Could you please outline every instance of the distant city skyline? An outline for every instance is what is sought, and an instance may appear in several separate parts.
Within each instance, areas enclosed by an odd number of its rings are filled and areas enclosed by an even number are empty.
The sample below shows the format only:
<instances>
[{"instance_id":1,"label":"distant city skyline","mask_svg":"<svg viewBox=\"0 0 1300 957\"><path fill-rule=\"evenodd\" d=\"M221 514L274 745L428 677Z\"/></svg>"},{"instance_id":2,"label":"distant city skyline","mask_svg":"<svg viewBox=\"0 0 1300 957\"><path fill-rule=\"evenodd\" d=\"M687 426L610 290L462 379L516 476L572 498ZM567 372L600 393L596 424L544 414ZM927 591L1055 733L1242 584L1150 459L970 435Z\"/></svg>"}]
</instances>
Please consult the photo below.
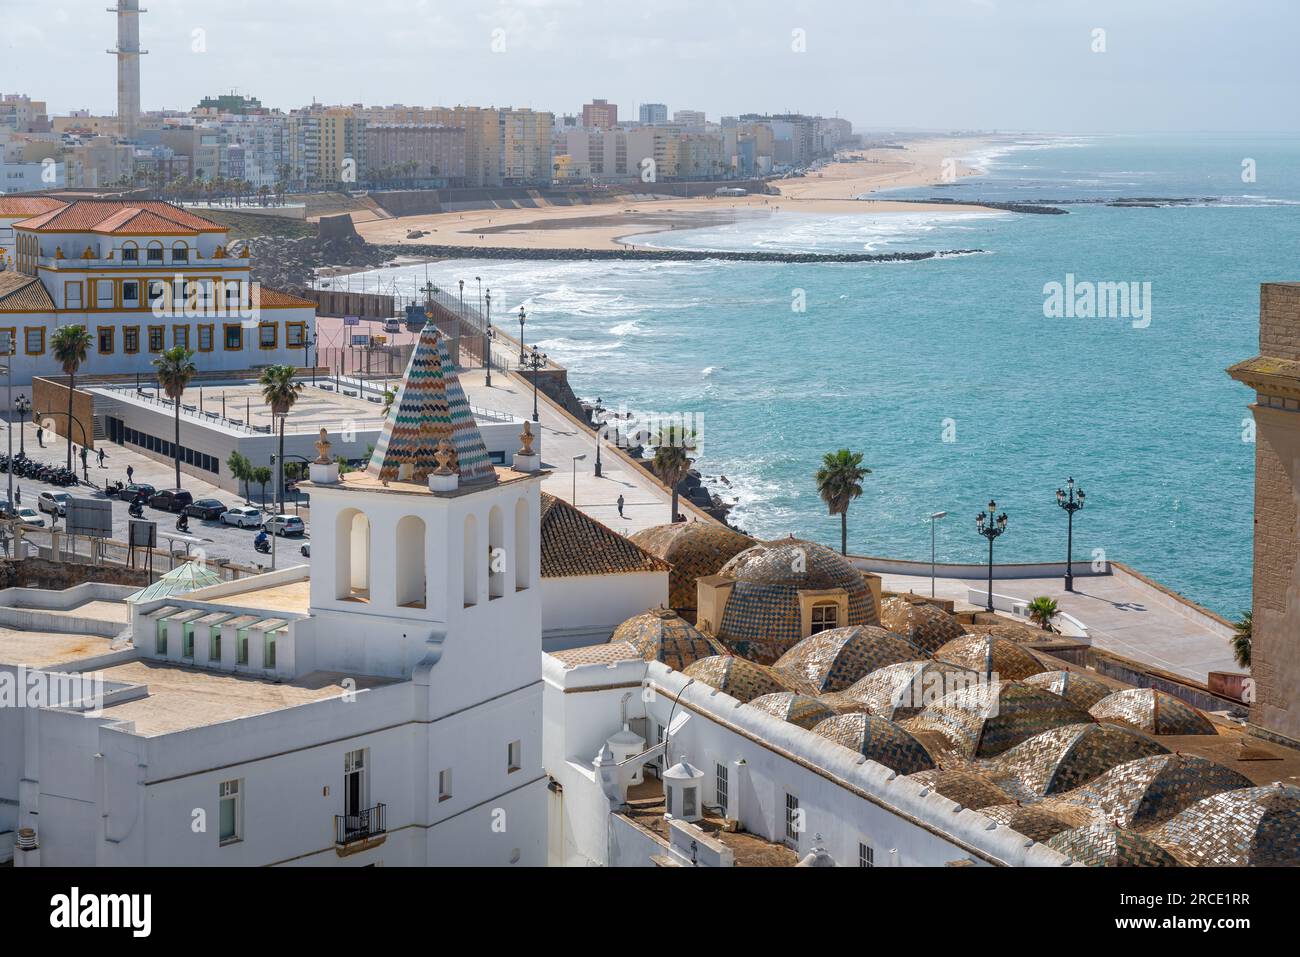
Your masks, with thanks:
<instances>
[{"instance_id":1,"label":"distant city skyline","mask_svg":"<svg viewBox=\"0 0 1300 957\"><path fill-rule=\"evenodd\" d=\"M630 119L643 102L705 112L710 119L752 111L797 111L849 118L859 128L1054 130L1059 131L1295 131L1300 127L1291 99L1299 74L1290 47L1300 21L1300 9L1284 0L1245 0L1231 5L1207 0L1139 5L1113 0L1069 1L1048 7L1028 0L886 0L868 5L815 3L801 9L763 0L732 9L667 0L652 9L598 8L587 0L547 0L481 5L479 10L441 9L426 0L371 0L363 5L325 0L230 1L219 8L193 0L150 6L141 20L143 110L190 109L204 97L236 89L285 111L311 102L427 105L496 104L573 114L594 98L606 99ZM104 5L6 0L0 90L40 97L56 115L84 108L100 115L115 113L114 20Z\"/></svg>"}]
</instances>

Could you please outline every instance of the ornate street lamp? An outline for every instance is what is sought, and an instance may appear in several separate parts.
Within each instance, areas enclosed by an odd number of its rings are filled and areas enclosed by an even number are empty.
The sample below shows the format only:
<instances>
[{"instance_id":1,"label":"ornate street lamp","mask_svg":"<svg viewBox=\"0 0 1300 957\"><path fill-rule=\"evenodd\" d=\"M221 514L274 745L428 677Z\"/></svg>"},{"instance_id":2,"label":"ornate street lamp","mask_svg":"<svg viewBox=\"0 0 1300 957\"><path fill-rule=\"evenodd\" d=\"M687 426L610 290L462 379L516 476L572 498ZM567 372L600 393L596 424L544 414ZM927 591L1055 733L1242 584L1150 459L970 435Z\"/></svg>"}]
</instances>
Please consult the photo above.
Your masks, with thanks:
<instances>
[{"instance_id":1,"label":"ornate street lamp","mask_svg":"<svg viewBox=\"0 0 1300 957\"><path fill-rule=\"evenodd\" d=\"M1072 557L1072 526L1074 513L1082 509L1085 504L1085 492L1081 489L1076 489L1074 480L1071 476L1067 482L1067 491L1059 488L1056 492L1057 504L1067 512L1067 566L1065 578L1065 590L1073 592Z\"/></svg>"},{"instance_id":2,"label":"ornate street lamp","mask_svg":"<svg viewBox=\"0 0 1300 957\"><path fill-rule=\"evenodd\" d=\"M484 355L485 381L486 387L491 388L491 368L490 353L492 333L492 328L490 319L491 297L489 288L486 295L486 303L487 307L485 332L484 337L484 347L483 351Z\"/></svg>"},{"instance_id":3,"label":"ornate street lamp","mask_svg":"<svg viewBox=\"0 0 1300 957\"><path fill-rule=\"evenodd\" d=\"M989 543L988 572L988 590L986 608L990 612L994 611L993 600L993 541L1005 532L1007 524L1007 517L1004 511L1001 515L996 514L996 502L990 499L987 512L980 512L977 517L977 527L978 533L987 538Z\"/></svg>"},{"instance_id":4,"label":"ornate street lamp","mask_svg":"<svg viewBox=\"0 0 1300 957\"><path fill-rule=\"evenodd\" d=\"M525 368L532 370L533 376L534 398L534 408L532 418L533 422L539 422L538 401L538 371L547 365L547 355L541 352L534 346L529 351L523 364Z\"/></svg>"},{"instance_id":5,"label":"ornate street lamp","mask_svg":"<svg viewBox=\"0 0 1300 957\"><path fill-rule=\"evenodd\" d=\"M26 416L31 410L31 403L25 394L20 394L15 401L15 408L20 418L20 454L25 454L25 450L23 430Z\"/></svg>"},{"instance_id":6,"label":"ornate street lamp","mask_svg":"<svg viewBox=\"0 0 1300 957\"><path fill-rule=\"evenodd\" d=\"M596 454L594 466L594 475L598 478L602 476L601 443L607 414L603 407L601 398L597 397L594 415L596 426Z\"/></svg>"},{"instance_id":7,"label":"ornate street lamp","mask_svg":"<svg viewBox=\"0 0 1300 957\"><path fill-rule=\"evenodd\" d=\"M518 319L520 326L520 334L519 339L521 352L520 355L520 365L522 366L526 364L525 348L524 343L524 332L526 317L524 307L521 305L519 310Z\"/></svg>"}]
</instances>

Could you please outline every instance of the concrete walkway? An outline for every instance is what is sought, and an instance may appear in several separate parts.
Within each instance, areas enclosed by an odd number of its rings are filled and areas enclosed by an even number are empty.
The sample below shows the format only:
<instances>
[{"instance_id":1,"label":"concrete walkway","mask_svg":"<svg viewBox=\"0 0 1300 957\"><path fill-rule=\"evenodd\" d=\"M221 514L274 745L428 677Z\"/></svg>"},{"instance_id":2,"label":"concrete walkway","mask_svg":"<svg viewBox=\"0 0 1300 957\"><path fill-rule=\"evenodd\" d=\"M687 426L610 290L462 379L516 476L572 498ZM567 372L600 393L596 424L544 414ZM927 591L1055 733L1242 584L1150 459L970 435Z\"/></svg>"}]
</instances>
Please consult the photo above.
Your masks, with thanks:
<instances>
[{"instance_id":1,"label":"concrete walkway","mask_svg":"<svg viewBox=\"0 0 1300 957\"><path fill-rule=\"evenodd\" d=\"M993 593L1026 600L1043 595L1055 599L1060 610L1077 618L1087 629L1094 647L1200 682L1207 682L1209 670L1239 672L1222 626L1196 614L1195 610L1136 582L1121 572L1109 575L1075 576L1075 592L1065 592L1062 578L1040 579L994 579ZM986 592L987 580L938 578L935 589L937 596L967 602L969 587ZM883 575L884 589L929 595L931 584L928 576Z\"/></svg>"},{"instance_id":2,"label":"concrete walkway","mask_svg":"<svg viewBox=\"0 0 1300 957\"><path fill-rule=\"evenodd\" d=\"M651 526L670 523L671 495L646 473L612 453L607 443L602 450L602 477L594 476L596 449L595 432L581 427L542 395L538 396L543 467L554 470L542 485L545 491L567 501L574 500L575 472L574 455L586 454L586 459L576 463L576 506L615 531L626 534ZM493 372L491 388L486 387L483 369L461 371L460 379L471 405L510 413L525 419L531 419L533 408L532 384L517 376ZM624 498L624 512L620 517L616 504L620 493Z\"/></svg>"}]
</instances>

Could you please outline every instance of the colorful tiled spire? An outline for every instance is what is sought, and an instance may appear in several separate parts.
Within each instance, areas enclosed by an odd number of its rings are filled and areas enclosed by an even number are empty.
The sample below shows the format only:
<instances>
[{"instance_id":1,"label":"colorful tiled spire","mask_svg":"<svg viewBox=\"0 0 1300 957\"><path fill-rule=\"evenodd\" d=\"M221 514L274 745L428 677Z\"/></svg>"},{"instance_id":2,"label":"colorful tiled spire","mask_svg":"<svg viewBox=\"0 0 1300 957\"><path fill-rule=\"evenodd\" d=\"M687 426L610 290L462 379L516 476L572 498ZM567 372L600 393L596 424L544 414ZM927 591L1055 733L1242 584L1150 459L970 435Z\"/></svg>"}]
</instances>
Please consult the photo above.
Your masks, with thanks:
<instances>
[{"instance_id":1,"label":"colorful tiled spire","mask_svg":"<svg viewBox=\"0 0 1300 957\"><path fill-rule=\"evenodd\" d=\"M439 466L435 455L441 440L448 440L456 456L451 467L459 474L461 483L496 481L496 474L460 383L456 367L437 328L429 323L419 339L367 469L369 473L383 481L406 480L401 467L410 464L410 481L422 482Z\"/></svg>"}]
</instances>

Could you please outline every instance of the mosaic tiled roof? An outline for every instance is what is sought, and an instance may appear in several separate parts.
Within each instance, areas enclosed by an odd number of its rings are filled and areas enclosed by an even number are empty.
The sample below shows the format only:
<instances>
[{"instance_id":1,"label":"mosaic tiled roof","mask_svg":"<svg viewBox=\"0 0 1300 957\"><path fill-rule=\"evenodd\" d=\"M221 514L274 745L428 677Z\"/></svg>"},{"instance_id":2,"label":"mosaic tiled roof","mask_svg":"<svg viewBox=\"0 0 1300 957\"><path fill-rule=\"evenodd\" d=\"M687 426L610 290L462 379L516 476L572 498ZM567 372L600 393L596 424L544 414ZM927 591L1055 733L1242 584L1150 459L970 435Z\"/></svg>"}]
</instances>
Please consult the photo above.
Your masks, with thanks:
<instances>
[{"instance_id":1,"label":"mosaic tiled roof","mask_svg":"<svg viewBox=\"0 0 1300 957\"><path fill-rule=\"evenodd\" d=\"M540 541L542 578L550 578L666 571L667 565L638 547L628 539L556 496L543 492L541 496L540 519ZM708 654L721 653L715 650Z\"/></svg>"},{"instance_id":2,"label":"mosaic tiled roof","mask_svg":"<svg viewBox=\"0 0 1300 957\"><path fill-rule=\"evenodd\" d=\"M995 756L1039 733L1061 725L1088 722L1089 714L1055 694L1014 681L982 682L953 692L902 724L912 732L930 732L945 738L956 753L967 758Z\"/></svg>"},{"instance_id":3,"label":"mosaic tiled roof","mask_svg":"<svg viewBox=\"0 0 1300 957\"><path fill-rule=\"evenodd\" d=\"M1078 826L1087 825L1088 821L1072 821L1038 805L1009 803L1000 805L987 806L979 809L980 813L1030 839L1039 842L1045 842L1054 836Z\"/></svg>"},{"instance_id":4,"label":"mosaic tiled roof","mask_svg":"<svg viewBox=\"0 0 1300 957\"><path fill-rule=\"evenodd\" d=\"M1090 710L1096 720L1124 723L1153 734L1172 735L1217 734L1214 726L1200 711L1162 691L1149 688L1134 688L1112 693L1095 704Z\"/></svg>"},{"instance_id":5,"label":"mosaic tiled roof","mask_svg":"<svg viewBox=\"0 0 1300 957\"><path fill-rule=\"evenodd\" d=\"M1026 623L1006 619L992 622L978 622L964 626L968 632L979 634L989 634L1001 638L1020 643L1058 640L1060 636Z\"/></svg>"},{"instance_id":6,"label":"mosaic tiled roof","mask_svg":"<svg viewBox=\"0 0 1300 957\"><path fill-rule=\"evenodd\" d=\"M1267 786L1228 791L1203 799L1146 834L1170 851L1185 863L1200 866L1295 866L1300 860L1300 788L1290 785L1275 784Z\"/></svg>"},{"instance_id":7,"label":"mosaic tiled roof","mask_svg":"<svg viewBox=\"0 0 1300 957\"><path fill-rule=\"evenodd\" d=\"M927 705L939 700L957 688L964 687L978 680L976 673L943 662L914 660L877 669L841 692L825 695L823 700L838 711L864 711L896 722L918 714Z\"/></svg>"},{"instance_id":8,"label":"mosaic tiled roof","mask_svg":"<svg viewBox=\"0 0 1300 957\"><path fill-rule=\"evenodd\" d=\"M678 671L683 671L691 664L700 659L723 654L724 650L720 643L702 634L670 609L657 609L635 616L622 623L614 632L611 642L626 641L646 660L657 660Z\"/></svg>"},{"instance_id":9,"label":"mosaic tiled roof","mask_svg":"<svg viewBox=\"0 0 1300 957\"><path fill-rule=\"evenodd\" d=\"M1063 697L1082 708L1089 709L1103 698L1112 693L1115 689L1099 680L1080 672L1060 670L1037 673L1024 679L1025 683L1050 691Z\"/></svg>"},{"instance_id":10,"label":"mosaic tiled roof","mask_svg":"<svg viewBox=\"0 0 1300 957\"><path fill-rule=\"evenodd\" d=\"M834 716L835 712L816 698L794 692L780 692L760 696L747 703L777 717L806 729L810 729L822 721Z\"/></svg>"},{"instance_id":11,"label":"mosaic tiled roof","mask_svg":"<svg viewBox=\"0 0 1300 957\"><path fill-rule=\"evenodd\" d=\"M41 312L52 311L56 308L43 283L39 278L20 273L11 269L0 271L0 312Z\"/></svg>"},{"instance_id":12,"label":"mosaic tiled roof","mask_svg":"<svg viewBox=\"0 0 1300 957\"><path fill-rule=\"evenodd\" d=\"M920 742L898 725L885 719L861 713L838 715L821 722L813 728L813 732L844 746L901 774L910 774L934 767L934 762Z\"/></svg>"},{"instance_id":13,"label":"mosaic tiled roof","mask_svg":"<svg viewBox=\"0 0 1300 957\"><path fill-rule=\"evenodd\" d=\"M1144 835L1101 822L1061 832L1044 841L1048 846L1071 858L1077 863L1089 866L1124 867L1145 867L1180 866L1180 862L1166 850Z\"/></svg>"},{"instance_id":14,"label":"mosaic tiled roof","mask_svg":"<svg viewBox=\"0 0 1300 957\"><path fill-rule=\"evenodd\" d=\"M909 643L877 626L851 626L823 631L801 640L777 660L771 668L794 687L813 695L842 691L870 673L888 665L909 661L916 657L916 651Z\"/></svg>"},{"instance_id":15,"label":"mosaic tiled roof","mask_svg":"<svg viewBox=\"0 0 1300 957\"><path fill-rule=\"evenodd\" d=\"M976 809L1013 802L1014 798L999 787L988 777L974 770L959 768L935 768L907 776L966 808Z\"/></svg>"},{"instance_id":16,"label":"mosaic tiled roof","mask_svg":"<svg viewBox=\"0 0 1300 957\"><path fill-rule=\"evenodd\" d=\"M718 573L736 580L715 634L741 655L769 664L802 639L802 616L799 591L843 588L847 594L848 620L838 625L878 625L874 601L862 575L849 561L831 549L817 543L790 538L755 545L735 555Z\"/></svg>"},{"instance_id":17,"label":"mosaic tiled roof","mask_svg":"<svg viewBox=\"0 0 1300 957\"><path fill-rule=\"evenodd\" d=\"M566 670L580 665L595 664L611 665L619 662L636 660L640 657L636 649L627 642L612 641L612 642L555 651L548 654L565 664Z\"/></svg>"},{"instance_id":18,"label":"mosaic tiled roof","mask_svg":"<svg viewBox=\"0 0 1300 957\"><path fill-rule=\"evenodd\" d=\"M434 454L441 440L448 439L456 455L451 467L459 474L461 483L496 481L496 474L460 383L456 367L437 328L430 323L421 334L367 468L369 473L383 481L397 481L402 465L413 466L412 481L423 483L438 466Z\"/></svg>"},{"instance_id":19,"label":"mosaic tiled roof","mask_svg":"<svg viewBox=\"0 0 1300 957\"><path fill-rule=\"evenodd\" d=\"M1069 791L1095 779L1112 768L1140 758L1169 753L1164 745L1143 733L1125 726L1087 722L1056 727L1029 738L995 758L981 763L987 774L1004 789L1018 798L1033 801L1048 795Z\"/></svg>"},{"instance_id":20,"label":"mosaic tiled roof","mask_svg":"<svg viewBox=\"0 0 1300 957\"><path fill-rule=\"evenodd\" d=\"M697 660L684 670L684 674L729 695L742 703L747 703L760 696L790 690L784 683L765 666L733 655L720 655Z\"/></svg>"},{"instance_id":21,"label":"mosaic tiled roof","mask_svg":"<svg viewBox=\"0 0 1300 957\"><path fill-rule=\"evenodd\" d=\"M712 522L689 521L651 527L634 532L630 537L634 543L672 566L669 577L668 605L693 619L697 604L697 579L716 574L735 555L756 544L755 540L723 525Z\"/></svg>"},{"instance_id":22,"label":"mosaic tiled roof","mask_svg":"<svg viewBox=\"0 0 1300 957\"><path fill-rule=\"evenodd\" d=\"M939 608L926 602L913 603L902 597L895 596L883 600L881 604L881 625L890 631L907 637L921 648L926 655L931 655L946 643L960 637L966 631L956 619Z\"/></svg>"},{"instance_id":23,"label":"mosaic tiled roof","mask_svg":"<svg viewBox=\"0 0 1300 957\"><path fill-rule=\"evenodd\" d=\"M1085 806L1094 809L1099 819L1121 827L1144 829L1161 823L1203 798L1225 791L1251 787L1252 782L1241 774L1204 757L1173 754L1164 754L1136 759L1113 768L1085 785L1045 801L1045 806L1054 806L1058 802Z\"/></svg>"},{"instance_id":24,"label":"mosaic tiled roof","mask_svg":"<svg viewBox=\"0 0 1300 957\"><path fill-rule=\"evenodd\" d=\"M1032 655L1016 643L990 635L966 634L943 645L932 653L935 659L968 668L988 677L996 677L1005 680L1019 680L1049 670Z\"/></svg>"}]
</instances>

